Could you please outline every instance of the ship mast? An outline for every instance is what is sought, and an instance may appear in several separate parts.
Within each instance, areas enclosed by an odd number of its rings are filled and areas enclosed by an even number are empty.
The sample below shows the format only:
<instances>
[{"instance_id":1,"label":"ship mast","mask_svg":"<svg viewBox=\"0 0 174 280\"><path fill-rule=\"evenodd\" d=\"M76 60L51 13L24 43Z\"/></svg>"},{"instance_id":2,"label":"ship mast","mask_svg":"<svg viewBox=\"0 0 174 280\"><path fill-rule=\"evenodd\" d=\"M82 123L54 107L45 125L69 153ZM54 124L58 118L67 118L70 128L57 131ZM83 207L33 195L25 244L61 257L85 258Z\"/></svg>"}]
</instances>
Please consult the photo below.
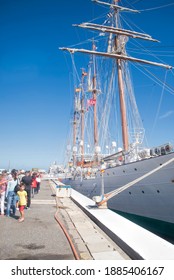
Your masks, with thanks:
<instances>
[{"instance_id":1,"label":"ship mast","mask_svg":"<svg viewBox=\"0 0 174 280\"><path fill-rule=\"evenodd\" d=\"M121 118L122 134L123 147L124 151L128 151L129 147L128 130L127 119L126 108L125 99L125 95L123 83L122 68L122 62L120 58L118 59L116 59L117 66L118 80L119 93L120 105ZM115 50L116 52L120 51L119 45L119 41L118 34L115 38L114 45L115 43ZM117 9L115 13L116 21L117 27L118 25L118 14L119 10ZM114 4L115 3L119 1L114 0Z\"/></svg>"},{"instance_id":2,"label":"ship mast","mask_svg":"<svg viewBox=\"0 0 174 280\"><path fill-rule=\"evenodd\" d=\"M77 165L76 164L76 139L77 123L77 118L76 103L76 91L75 89L74 100L74 108L73 123L73 166Z\"/></svg>"},{"instance_id":3,"label":"ship mast","mask_svg":"<svg viewBox=\"0 0 174 280\"><path fill-rule=\"evenodd\" d=\"M94 122L94 141L95 153L96 159L94 160L98 161L97 149L98 145L98 134L97 117L97 88L96 73L96 69L95 60L93 60L94 71L92 81L93 86L92 89L94 105L93 106ZM92 48L94 52L96 48L96 47L95 43L93 41L93 45Z\"/></svg>"},{"instance_id":4,"label":"ship mast","mask_svg":"<svg viewBox=\"0 0 174 280\"><path fill-rule=\"evenodd\" d=\"M123 83L122 70L122 63L121 59L117 59L116 62L117 63L118 79L119 92L120 104L121 117L122 131L123 149L126 151L128 151L129 146L128 135L128 131L127 120L126 111L125 96ZM118 42L118 38L115 38L115 44L117 48Z\"/></svg>"},{"instance_id":5,"label":"ship mast","mask_svg":"<svg viewBox=\"0 0 174 280\"><path fill-rule=\"evenodd\" d=\"M81 159L81 163L83 163L84 159L84 119L85 109L84 102L85 98L84 91L84 78L87 74L84 70L82 68L81 83L80 87L79 87L75 89L74 100L74 106L73 125L73 166L76 166L77 162L77 148L76 144L77 134L77 124L79 113L80 115L80 125L81 123L80 130L80 149ZM78 97L77 95L78 93Z\"/></svg>"},{"instance_id":6,"label":"ship mast","mask_svg":"<svg viewBox=\"0 0 174 280\"><path fill-rule=\"evenodd\" d=\"M84 105L84 97L85 99L84 92L84 78L86 75L86 74L82 68L81 88L81 92L82 96L81 97L81 144L80 142L81 146L80 144L81 148L80 146L81 150L81 161L83 164L84 160L84 116L85 112Z\"/></svg>"},{"instance_id":7,"label":"ship mast","mask_svg":"<svg viewBox=\"0 0 174 280\"><path fill-rule=\"evenodd\" d=\"M123 147L125 151L128 151L129 145L128 134L128 130L125 99L122 71L122 66L125 61L131 61L136 63L140 63L150 65L162 67L168 69L172 69L173 67L169 65L165 65L165 64L142 59L137 58L133 57L127 56L125 52L125 45L121 49L119 45L121 36L125 36L130 37L136 39L147 40L155 42L159 41L146 34L129 30L125 30L118 27L118 15L120 11L134 12L137 13L140 11L130 9L128 8L122 7L118 4L118 0L113 0L113 4L112 4L97 0L92 1L103 5L109 6L112 10L115 17L117 27L112 26L110 27L105 25L101 25L90 23L83 23L76 26L83 28L86 28L99 31L105 33L109 33L110 45L107 52L101 52L95 50L94 46L92 50L83 49L67 48L60 48L61 50L65 50L71 53L79 52L87 54L111 58L116 60L116 62L118 69L118 82L120 101L121 118L122 126L122 133ZM98 143L97 123L97 119L96 104L94 106L94 138L95 148L97 147ZM93 99L96 100L96 96L97 92L96 87L96 76L94 72L93 83ZM111 45L111 40L113 37L115 34L114 45Z\"/></svg>"}]
</instances>

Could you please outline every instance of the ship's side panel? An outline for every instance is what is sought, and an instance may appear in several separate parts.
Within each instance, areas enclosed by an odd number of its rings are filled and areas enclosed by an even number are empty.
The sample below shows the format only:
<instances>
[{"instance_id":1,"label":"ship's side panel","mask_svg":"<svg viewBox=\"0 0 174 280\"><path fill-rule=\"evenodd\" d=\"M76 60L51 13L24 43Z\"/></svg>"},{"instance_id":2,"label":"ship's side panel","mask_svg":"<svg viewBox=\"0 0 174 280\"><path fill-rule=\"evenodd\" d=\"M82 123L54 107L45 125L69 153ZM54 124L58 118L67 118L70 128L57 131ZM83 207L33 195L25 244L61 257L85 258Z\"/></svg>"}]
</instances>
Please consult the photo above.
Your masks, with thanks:
<instances>
[{"instance_id":1,"label":"ship's side panel","mask_svg":"<svg viewBox=\"0 0 174 280\"><path fill-rule=\"evenodd\" d=\"M174 180L174 164L173 162L134 185L114 197L108 201L108 207L117 210L124 212L138 215L174 223L174 217L173 213L174 209L174 182L171 181ZM145 174L171 159L174 155L174 153L166 155L143 160L141 161L128 164L107 169L104 174L104 183L105 193L106 193L123 186L137 178ZM91 197L101 194L101 179L100 172L97 172L96 178L86 179L82 181L80 177L73 180L66 179L65 182L71 185L78 191L86 196Z\"/></svg>"}]
</instances>

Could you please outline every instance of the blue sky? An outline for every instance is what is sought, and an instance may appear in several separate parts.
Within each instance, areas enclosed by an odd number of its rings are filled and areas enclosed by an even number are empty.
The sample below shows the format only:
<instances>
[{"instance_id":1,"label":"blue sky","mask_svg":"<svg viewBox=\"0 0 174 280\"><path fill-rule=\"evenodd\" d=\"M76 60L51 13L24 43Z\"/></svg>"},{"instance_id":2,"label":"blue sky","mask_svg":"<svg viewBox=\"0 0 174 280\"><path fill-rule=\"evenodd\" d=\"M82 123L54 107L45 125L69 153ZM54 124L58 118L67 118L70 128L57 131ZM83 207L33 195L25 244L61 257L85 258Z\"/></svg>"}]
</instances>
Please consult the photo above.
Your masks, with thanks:
<instances>
[{"instance_id":1,"label":"blue sky","mask_svg":"<svg viewBox=\"0 0 174 280\"><path fill-rule=\"evenodd\" d=\"M57 48L64 46L70 46L81 41L82 32L71 26L72 24L87 21L107 11L88 0L69 0L65 1L51 0L0 0L0 95L1 107L0 111L1 129L0 152L0 168L21 168L28 169L33 167L46 168L55 160L59 163L63 162L66 139L70 122L70 116L72 100L72 94L69 79L69 73L71 65L70 58ZM174 36L173 27L174 5L171 5L174 1L168 0L161 0L141 1L131 0L122 2L144 11L141 15L134 16L134 20L143 30L161 41L160 46L157 50L165 62L174 65ZM151 125L154 112L147 108L140 110L144 124L147 128L148 143L153 146L170 140L174 140L173 126L174 118L174 96L169 93L165 99L166 105L160 109L157 123L158 127L157 132L153 132ZM137 102L141 103L156 102L152 92L150 96L139 96ZM153 8L169 4L169 6L152 10ZM165 49L165 53L159 52Z\"/></svg>"}]
</instances>

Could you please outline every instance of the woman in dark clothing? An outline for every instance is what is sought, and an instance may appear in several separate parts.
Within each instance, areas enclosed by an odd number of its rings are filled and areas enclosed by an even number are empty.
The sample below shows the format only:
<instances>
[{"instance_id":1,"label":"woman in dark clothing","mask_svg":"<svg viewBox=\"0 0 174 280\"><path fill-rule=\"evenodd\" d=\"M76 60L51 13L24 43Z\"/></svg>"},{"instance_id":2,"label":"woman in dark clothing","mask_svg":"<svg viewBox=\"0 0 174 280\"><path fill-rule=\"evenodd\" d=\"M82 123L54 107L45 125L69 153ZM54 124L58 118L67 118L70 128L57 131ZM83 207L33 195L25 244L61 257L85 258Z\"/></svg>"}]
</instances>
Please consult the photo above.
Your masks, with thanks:
<instances>
[{"instance_id":1,"label":"woman in dark clothing","mask_svg":"<svg viewBox=\"0 0 174 280\"><path fill-rule=\"evenodd\" d=\"M31 190L32 180L32 176L30 175L30 171L26 171L25 174L25 176L23 176L21 182L23 182L25 185L25 190L27 193L27 208L30 208L31 202Z\"/></svg>"}]
</instances>

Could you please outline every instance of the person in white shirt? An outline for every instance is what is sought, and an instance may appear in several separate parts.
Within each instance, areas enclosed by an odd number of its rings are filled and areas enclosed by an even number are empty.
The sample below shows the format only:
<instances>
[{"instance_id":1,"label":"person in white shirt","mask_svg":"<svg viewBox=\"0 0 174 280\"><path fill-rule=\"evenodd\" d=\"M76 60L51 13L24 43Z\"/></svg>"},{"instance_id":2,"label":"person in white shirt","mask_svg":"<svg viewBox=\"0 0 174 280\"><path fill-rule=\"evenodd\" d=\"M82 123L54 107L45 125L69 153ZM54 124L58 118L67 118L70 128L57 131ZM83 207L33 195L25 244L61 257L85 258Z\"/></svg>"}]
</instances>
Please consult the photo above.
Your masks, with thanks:
<instances>
[{"instance_id":1,"label":"person in white shirt","mask_svg":"<svg viewBox=\"0 0 174 280\"><path fill-rule=\"evenodd\" d=\"M15 190L15 188L18 183L17 172L15 171L11 174L12 176L12 180L8 182L7 186L6 195L7 199L7 203L6 216L9 217L10 215L10 211L12 206L13 215L17 214L16 213L16 204L17 196L14 190Z\"/></svg>"},{"instance_id":2,"label":"person in white shirt","mask_svg":"<svg viewBox=\"0 0 174 280\"><path fill-rule=\"evenodd\" d=\"M40 173L38 173L36 177L37 186L36 188L36 192L37 194L40 190L40 188L41 178Z\"/></svg>"}]
</instances>

